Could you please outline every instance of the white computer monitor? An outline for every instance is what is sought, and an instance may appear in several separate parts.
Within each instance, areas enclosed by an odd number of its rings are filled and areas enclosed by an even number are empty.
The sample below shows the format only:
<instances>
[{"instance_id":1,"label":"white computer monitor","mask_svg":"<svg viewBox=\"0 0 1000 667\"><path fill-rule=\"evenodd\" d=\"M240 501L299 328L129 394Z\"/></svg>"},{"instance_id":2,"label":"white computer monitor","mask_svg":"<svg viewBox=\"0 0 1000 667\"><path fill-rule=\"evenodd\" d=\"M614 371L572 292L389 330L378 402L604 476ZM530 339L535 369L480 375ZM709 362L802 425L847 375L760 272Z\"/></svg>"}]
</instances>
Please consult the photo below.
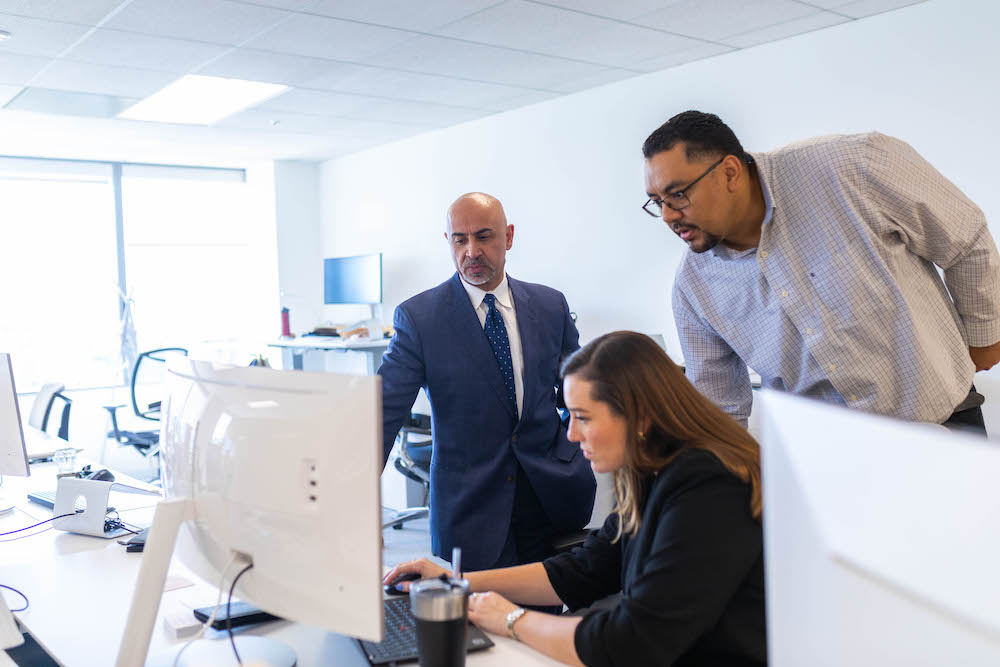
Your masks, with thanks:
<instances>
[{"instance_id":1,"label":"white computer monitor","mask_svg":"<svg viewBox=\"0 0 1000 667\"><path fill-rule=\"evenodd\" d=\"M241 599L283 618L353 636L380 641L383 634L380 477L381 469L381 398L379 377L235 367L177 357L168 362L167 391L162 410L160 449L165 500L158 506L144 553L140 577L118 660L119 665L143 664L169 559L180 526L175 556L205 580L216 584L234 557L254 565L238 582L236 593ZM227 662L233 658L226 642L218 642ZM239 563L230 569L229 580L241 569Z\"/></svg>"},{"instance_id":2,"label":"white computer monitor","mask_svg":"<svg viewBox=\"0 0 1000 667\"><path fill-rule=\"evenodd\" d=\"M891 666L908 667L954 665L969 667L1000 665L1000 494L1000 444L970 435L951 433L942 427L896 421L766 390L760 399L769 666L776 667Z\"/></svg>"},{"instance_id":3,"label":"white computer monitor","mask_svg":"<svg viewBox=\"0 0 1000 667\"><path fill-rule=\"evenodd\" d=\"M0 353L0 475L29 476L30 471L11 362L9 353ZM15 505L0 494L0 513L11 511Z\"/></svg>"}]
</instances>

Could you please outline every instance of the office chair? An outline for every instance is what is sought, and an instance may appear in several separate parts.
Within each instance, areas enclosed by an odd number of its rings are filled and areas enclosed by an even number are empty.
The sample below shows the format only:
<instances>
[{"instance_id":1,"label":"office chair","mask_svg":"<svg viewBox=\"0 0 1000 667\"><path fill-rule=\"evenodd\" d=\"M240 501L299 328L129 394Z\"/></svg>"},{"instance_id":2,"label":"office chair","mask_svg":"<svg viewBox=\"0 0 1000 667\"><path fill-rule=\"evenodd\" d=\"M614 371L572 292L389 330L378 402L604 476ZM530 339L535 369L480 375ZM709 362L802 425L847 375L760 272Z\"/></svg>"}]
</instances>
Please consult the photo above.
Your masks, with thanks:
<instances>
[{"instance_id":1,"label":"office chair","mask_svg":"<svg viewBox=\"0 0 1000 667\"><path fill-rule=\"evenodd\" d=\"M161 404L162 380L151 381L149 377L152 372L161 375L167 360L174 356L187 356L186 348L172 347L152 350L141 353L137 359L132 373L130 390L132 407L135 415L140 418L152 421L159 421ZM132 446L147 459L157 455L159 448L159 429L144 431L132 431L119 429L117 417L117 410L125 405L104 406L111 418L112 429L107 435L123 446ZM145 375L145 381L139 382L140 374ZM143 400L139 400L140 394Z\"/></svg>"},{"instance_id":2,"label":"office chair","mask_svg":"<svg viewBox=\"0 0 1000 667\"><path fill-rule=\"evenodd\" d=\"M430 416L413 412L404 423L399 433L400 452L394 463L394 467L407 478L420 484L423 490L422 505L400 510L388 524L398 531L407 522L428 517L429 513L428 503L430 486L430 467L432 448ZM411 441L411 436L426 436L423 440L416 442Z\"/></svg>"},{"instance_id":3,"label":"office chair","mask_svg":"<svg viewBox=\"0 0 1000 667\"><path fill-rule=\"evenodd\" d=\"M62 393L66 387L60 383L46 383L36 395L28 421L29 425L42 431L47 431L50 417L56 400L64 401L57 436L64 440L68 440L69 419L72 400Z\"/></svg>"}]
</instances>

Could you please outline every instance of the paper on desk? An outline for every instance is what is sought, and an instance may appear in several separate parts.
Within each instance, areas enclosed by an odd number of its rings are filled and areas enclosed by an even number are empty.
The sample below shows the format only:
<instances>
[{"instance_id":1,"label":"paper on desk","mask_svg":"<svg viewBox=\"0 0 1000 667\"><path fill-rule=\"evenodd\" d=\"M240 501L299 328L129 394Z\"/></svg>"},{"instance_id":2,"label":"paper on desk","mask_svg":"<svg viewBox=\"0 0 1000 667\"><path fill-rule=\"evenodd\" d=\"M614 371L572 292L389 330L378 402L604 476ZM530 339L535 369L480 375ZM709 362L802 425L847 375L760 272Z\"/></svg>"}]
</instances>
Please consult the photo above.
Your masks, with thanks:
<instances>
[{"instance_id":1,"label":"paper on desk","mask_svg":"<svg viewBox=\"0 0 1000 667\"><path fill-rule=\"evenodd\" d=\"M194 582L181 576L168 574L165 580L163 591L167 592L195 585Z\"/></svg>"}]
</instances>

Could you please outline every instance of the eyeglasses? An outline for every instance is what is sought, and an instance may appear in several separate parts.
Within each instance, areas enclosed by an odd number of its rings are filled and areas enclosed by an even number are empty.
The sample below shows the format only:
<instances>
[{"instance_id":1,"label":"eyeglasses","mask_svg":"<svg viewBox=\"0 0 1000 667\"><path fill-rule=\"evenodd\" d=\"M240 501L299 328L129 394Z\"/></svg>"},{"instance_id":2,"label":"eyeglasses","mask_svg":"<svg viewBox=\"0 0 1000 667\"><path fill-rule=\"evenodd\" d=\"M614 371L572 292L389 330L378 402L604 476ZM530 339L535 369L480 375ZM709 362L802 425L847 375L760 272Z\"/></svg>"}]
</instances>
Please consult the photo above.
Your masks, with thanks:
<instances>
[{"instance_id":1,"label":"eyeglasses","mask_svg":"<svg viewBox=\"0 0 1000 667\"><path fill-rule=\"evenodd\" d=\"M655 200L651 198L642 206L643 210L650 216L658 218L662 217L663 207L665 206L672 210L680 210L689 206L691 202L687 194L694 186L720 164L727 157L725 156L714 163L703 173L683 189L672 192L665 195L666 199L662 200Z\"/></svg>"}]
</instances>

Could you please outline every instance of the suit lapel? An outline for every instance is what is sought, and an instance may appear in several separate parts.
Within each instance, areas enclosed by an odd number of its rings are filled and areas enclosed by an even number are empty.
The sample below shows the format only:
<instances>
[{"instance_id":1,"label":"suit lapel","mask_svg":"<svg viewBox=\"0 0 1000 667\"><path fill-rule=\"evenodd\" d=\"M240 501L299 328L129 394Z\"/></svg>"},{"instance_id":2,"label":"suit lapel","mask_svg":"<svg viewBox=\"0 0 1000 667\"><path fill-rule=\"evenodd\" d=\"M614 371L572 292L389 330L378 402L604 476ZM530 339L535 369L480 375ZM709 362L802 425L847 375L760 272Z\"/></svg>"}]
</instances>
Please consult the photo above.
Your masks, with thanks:
<instances>
[{"instance_id":1,"label":"suit lapel","mask_svg":"<svg viewBox=\"0 0 1000 667\"><path fill-rule=\"evenodd\" d=\"M525 412L534 399L535 377L540 361L538 355L542 344L536 339L539 332L537 315L531 298L523 283L512 278L508 274L508 281L513 297L524 365L523 378L523 393L521 415Z\"/></svg>"},{"instance_id":2,"label":"suit lapel","mask_svg":"<svg viewBox=\"0 0 1000 667\"><path fill-rule=\"evenodd\" d=\"M457 333L456 338L466 354L485 375L501 403L510 416L514 416L507 397L507 391L497 362L483 328L466 292L462 285L460 275L456 272L450 282L451 287L449 301L449 305L453 311L452 324Z\"/></svg>"}]
</instances>

